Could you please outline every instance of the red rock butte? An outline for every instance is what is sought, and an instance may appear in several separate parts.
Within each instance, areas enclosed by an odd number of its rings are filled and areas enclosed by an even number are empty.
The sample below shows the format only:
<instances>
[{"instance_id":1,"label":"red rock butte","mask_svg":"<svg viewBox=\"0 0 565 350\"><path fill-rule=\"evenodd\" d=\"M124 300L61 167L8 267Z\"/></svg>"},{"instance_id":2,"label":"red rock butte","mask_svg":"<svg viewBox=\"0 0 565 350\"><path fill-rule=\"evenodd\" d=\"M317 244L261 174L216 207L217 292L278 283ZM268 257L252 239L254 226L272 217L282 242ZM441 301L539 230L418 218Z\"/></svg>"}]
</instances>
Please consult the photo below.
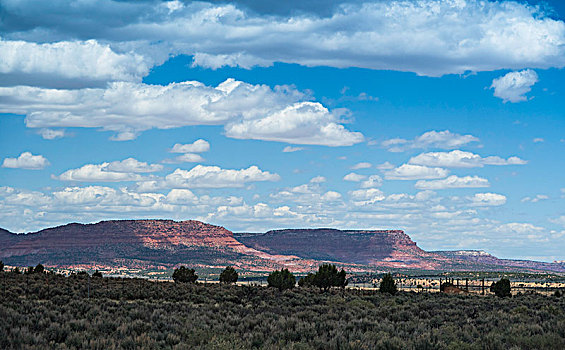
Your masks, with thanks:
<instances>
[{"instance_id":1,"label":"red rock butte","mask_svg":"<svg viewBox=\"0 0 565 350\"><path fill-rule=\"evenodd\" d=\"M16 234L0 229L0 260L11 265L27 266L41 263L47 266L64 267L79 266L83 267L116 266L135 269L144 268L170 268L183 264L199 267L223 267L230 265L251 271L268 271L285 266L293 271L311 271L323 262L332 262L344 267L349 271L374 271L386 268L400 268L434 270L496 269L565 272L565 264L558 264L513 260L502 260L486 253L477 251L427 252L419 248L413 240L401 230L341 230L325 228L315 229L295 229L275 230L264 233L243 233L235 234L225 228L192 220L185 221L161 220L113 220L90 224L73 223L26 234Z\"/></svg>"}]
</instances>

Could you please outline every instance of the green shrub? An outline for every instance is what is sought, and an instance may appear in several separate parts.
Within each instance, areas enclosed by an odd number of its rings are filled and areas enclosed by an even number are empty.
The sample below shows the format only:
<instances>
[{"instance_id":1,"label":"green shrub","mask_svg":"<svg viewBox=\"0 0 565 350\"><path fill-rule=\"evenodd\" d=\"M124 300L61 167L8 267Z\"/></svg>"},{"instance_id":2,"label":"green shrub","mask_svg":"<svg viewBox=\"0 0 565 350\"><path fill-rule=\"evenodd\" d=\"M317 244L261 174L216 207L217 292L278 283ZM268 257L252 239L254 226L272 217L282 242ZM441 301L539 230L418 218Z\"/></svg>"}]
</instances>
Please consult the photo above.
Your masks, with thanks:
<instances>
[{"instance_id":1,"label":"green shrub","mask_svg":"<svg viewBox=\"0 0 565 350\"><path fill-rule=\"evenodd\" d=\"M267 279L268 286L276 288L280 291L287 289L291 289L295 287L296 281L295 276L291 273L290 273L288 269L282 269L279 271L274 271L270 273Z\"/></svg>"},{"instance_id":2,"label":"green shrub","mask_svg":"<svg viewBox=\"0 0 565 350\"><path fill-rule=\"evenodd\" d=\"M37 274L41 274L45 272L45 269L43 265L41 264L39 264L34 268L33 273Z\"/></svg>"},{"instance_id":3,"label":"green shrub","mask_svg":"<svg viewBox=\"0 0 565 350\"><path fill-rule=\"evenodd\" d=\"M494 293L496 296L501 297L510 297L511 295L511 287L510 282L509 280L505 278L501 278L498 282L493 282L490 288L490 291Z\"/></svg>"},{"instance_id":4,"label":"green shrub","mask_svg":"<svg viewBox=\"0 0 565 350\"><path fill-rule=\"evenodd\" d=\"M298 284L301 287L307 287L314 286L314 279L315 275L312 273L308 273L307 275L299 279Z\"/></svg>"},{"instance_id":5,"label":"green shrub","mask_svg":"<svg viewBox=\"0 0 565 350\"><path fill-rule=\"evenodd\" d=\"M189 269L184 266L179 267L181 268L175 269L174 270L172 276L172 277L175 282L186 283L194 283L199 278L196 274L194 269Z\"/></svg>"},{"instance_id":6,"label":"green shrub","mask_svg":"<svg viewBox=\"0 0 565 350\"><path fill-rule=\"evenodd\" d=\"M306 277L312 279L305 282L316 286L325 291L329 290L332 287L345 287L347 284L346 273L343 269L338 272L336 266L331 264L322 264L319 268L317 272L311 277Z\"/></svg>"},{"instance_id":7,"label":"green shrub","mask_svg":"<svg viewBox=\"0 0 565 350\"><path fill-rule=\"evenodd\" d=\"M396 284L391 274L387 272L383 277L380 284L379 290L381 293L385 293L389 294L394 295L397 293L397 289Z\"/></svg>"},{"instance_id":8,"label":"green shrub","mask_svg":"<svg viewBox=\"0 0 565 350\"><path fill-rule=\"evenodd\" d=\"M225 284L229 284L237 282L238 278L238 274L234 268L230 266L227 266L221 273L219 278L220 282Z\"/></svg>"}]
</instances>

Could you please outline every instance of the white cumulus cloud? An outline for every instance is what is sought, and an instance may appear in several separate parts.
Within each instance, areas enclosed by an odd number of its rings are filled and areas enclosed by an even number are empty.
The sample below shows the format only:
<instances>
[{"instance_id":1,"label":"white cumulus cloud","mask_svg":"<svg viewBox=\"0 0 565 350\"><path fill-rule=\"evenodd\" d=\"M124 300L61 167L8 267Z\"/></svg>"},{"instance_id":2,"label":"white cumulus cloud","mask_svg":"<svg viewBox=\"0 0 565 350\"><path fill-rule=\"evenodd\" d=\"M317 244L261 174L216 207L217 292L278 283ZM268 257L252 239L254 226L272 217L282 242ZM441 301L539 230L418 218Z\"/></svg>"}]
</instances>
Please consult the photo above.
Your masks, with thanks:
<instances>
[{"instance_id":1,"label":"white cumulus cloud","mask_svg":"<svg viewBox=\"0 0 565 350\"><path fill-rule=\"evenodd\" d=\"M506 196L500 194L492 193L478 193L473 196L469 198L473 206L497 206L504 205L507 200Z\"/></svg>"},{"instance_id":2,"label":"white cumulus cloud","mask_svg":"<svg viewBox=\"0 0 565 350\"><path fill-rule=\"evenodd\" d=\"M195 163L202 162L205 160L201 155L193 153L187 153L178 156L172 159L167 159L163 160L163 163L173 164L180 163Z\"/></svg>"},{"instance_id":3,"label":"white cumulus cloud","mask_svg":"<svg viewBox=\"0 0 565 350\"><path fill-rule=\"evenodd\" d=\"M407 180L430 179L434 179L443 178L450 174L448 170L441 168L434 168L418 165L404 164L392 170L389 170L384 172L386 180Z\"/></svg>"},{"instance_id":4,"label":"white cumulus cloud","mask_svg":"<svg viewBox=\"0 0 565 350\"><path fill-rule=\"evenodd\" d=\"M105 162L101 164L88 164L76 169L71 169L64 172L56 178L63 181L92 182L111 182L134 181L140 181L144 180L143 176L132 172L127 172L113 171L107 170L111 163Z\"/></svg>"},{"instance_id":5,"label":"white cumulus cloud","mask_svg":"<svg viewBox=\"0 0 565 350\"><path fill-rule=\"evenodd\" d=\"M543 231L546 229L534 225L529 223L506 223L508 224L503 224L497 227L496 232L507 233L527 234L530 233L538 233Z\"/></svg>"},{"instance_id":6,"label":"white cumulus cloud","mask_svg":"<svg viewBox=\"0 0 565 350\"><path fill-rule=\"evenodd\" d=\"M354 205L361 206L369 204L373 204L385 200L386 196L381 190L373 188L367 189L361 189L349 192L349 196L353 201Z\"/></svg>"},{"instance_id":7,"label":"white cumulus cloud","mask_svg":"<svg viewBox=\"0 0 565 350\"><path fill-rule=\"evenodd\" d=\"M343 125L339 124L339 119L326 108L319 103L311 102L300 102L273 113L263 118L242 120L226 124L226 136L239 139L253 139L284 142L288 143L333 146L349 146L361 142L365 139L361 133L348 131Z\"/></svg>"},{"instance_id":8,"label":"white cumulus cloud","mask_svg":"<svg viewBox=\"0 0 565 350\"><path fill-rule=\"evenodd\" d=\"M137 160L133 158L128 158L121 161L115 161L108 163L109 164L101 169L104 171L116 172L129 173L127 172L136 173L145 173L156 172L162 170L164 166L157 164L149 164L146 162L142 162Z\"/></svg>"},{"instance_id":9,"label":"white cumulus cloud","mask_svg":"<svg viewBox=\"0 0 565 350\"><path fill-rule=\"evenodd\" d=\"M488 180L477 176L469 176L459 177L455 175L452 175L444 179L428 181L418 181L414 186L419 189L433 190L437 189L458 188L478 188L489 187L490 185Z\"/></svg>"},{"instance_id":10,"label":"white cumulus cloud","mask_svg":"<svg viewBox=\"0 0 565 350\"><path fill-rule=\"evenodd\" d=\"M225 125L226 136L241 139L254 139L329 146L346 146L364 141L361 133L348 131L341 123L340 119L319 103L299 101L307 97L292 87L278 86L272 89L264 85L253 85L229 79L214 88L195 81L172 83L165 86L123 82L110 83L106 89L94 88L71 90L62 90L20 86L0 88L0 113L26 114L26 125L32 128L77 127L97 128L117 132L113 139L122 141L134 139L140 132L154 128L167 129L193 125ZM195 145L178 145L175 151L181 152L205 146L202 141Z\"/></svg>"},{"instance_id":11,"label":"white cumulus cloud","mask_svg":"<svg viewBox=\"0 0 565 350\"><path fill-rule=\"evenodd\" d=\"M351 167L351 169L355 170L371 168L372 166L372 164L367 162L360 162Z\"/></svg>"},{"instance_id":12,"label":"white cumulus cloud","mask_svg":"<svg viewBox=\"0 0 565 350\"><path fill-rule=\"evenodd\" d=\"M177 169L172 173L165 177L164 186L171 188L211 188L234 187L243 187L246 183L264 181L276 181L280 180L280 176L267 171L263 171L256 166L251 166L246 169L223 169L217 166L208 166L198 165L190 170Z\"/></svg>"},{"instance_id":13,"label":"white cumulus cloud","mask_svg":"<svg viewBox=\"0 0 565 350\"><path fill-rule=\"evenodd\" d=\"M357 182L358 182L367 178L367 176L359 174L353 172L344 176L343 179L344 181Z\"/></svg>"},{"instance_id":14,"label":"white cumulus cloud","mask_svg":"<svg viewBox=\"0 0 565 350\"><path fill-rule=\"evenodd\" d=\"M455 150L450 152L434 152L424 153L411 158L408 163L412 164L436 167L470 168L475 167L482 167L485 165L522 165L527 163L527 162L517 157L512 157L505 159L497 156L481 157L480 155L469 152Z\"/></svg>"},{"instance_id":15,"label":"white cumulus cloud","mask_svg":"<svg viewBox=\"0 0 565 350\"><path fill-rule=\"evenodd\" d=\"M370 175L368 179L362 182L360 187L363 188L369 188L378 187L382 185L383 181L381 177L377 175Z\"/></svg>"},{"instance_id":16,"label":"white cumulus cloud","mask_svg":"<svg viewBox=\"0 0 565 350\"><path fill-rule=\"evenodd\" d=\"M490 88L494 88L494 96L503 99L504 103L509 102L516 103L528 100L527 93L531 91L531 87L538 82L538 76L536 72L530 69L517 72L511 72L501 77L494 79Z\"/></svg>"},{"instance_id":17,"label":"white cumulus cloud","mask_svg":"<svg viewBox=\"0 0 565 350\"><path fill-rule=\"evenodd\" d=\"M152 62L143 56L132 52L126 53L118 53L114 51L106 44L101 44L95 40L81 41L66 41L38 44L33 42L4 40L0 38L0 77L4 81L2 85L30 85L63 87L67 86L74 87L82 85L89 81L86 85L101 85L108 81L138 81L149 72Z\"/></svg>"},{"instance_id":18,"label":"white cumulus cloud","mask_svg":"<svg viewBox=\"0 0 565 350\"><path fill-rule=\"evenodd\" d=\"M30 152L23 152L16 158L5 158L3 162L2 167L7 168L17 168L33 170L41 170L50 165L49 161L41 155L34 155Z\"/></svg>"},{"instance_id":19,"label":"white cumulus cloud","mask_svg":"<svg viewBox=\"0 0 565 350\"><path fill-rule=\"evenodd\" d=\"M63 130L43 129L41 129L39 133L42 137L43 139L52 140L64 137L65 135L65 131Z\"/></svg>"},{"instance_id":20,"label":"white cumulus cloud","mask_svg":"<svg viewBox=\"0 0 565 350\"><path fill-rule=\"evenodd\" d=\"M171 152L176 153L200 153L209 151L210 147L210 143L203 139L199 139L190 144L178 144L180 143L175 144L171 150Z\"/></svg>"},{"instance_id":21,"label":"white cumulus cloud","mask_svg":"<svg viewBox=\"0 0 565 350\"><path fill-rule=\"evenodd\" d=\"M446 131L429 131L411 140L404 139L400 138L390 139L382 142L382 146L391 152L402 152L411 149L427 149L431 148L448 149L453 149L475 142L480 142L477 137L470 135L462 135L445 130Z\"/></svg>"}]
</instances>

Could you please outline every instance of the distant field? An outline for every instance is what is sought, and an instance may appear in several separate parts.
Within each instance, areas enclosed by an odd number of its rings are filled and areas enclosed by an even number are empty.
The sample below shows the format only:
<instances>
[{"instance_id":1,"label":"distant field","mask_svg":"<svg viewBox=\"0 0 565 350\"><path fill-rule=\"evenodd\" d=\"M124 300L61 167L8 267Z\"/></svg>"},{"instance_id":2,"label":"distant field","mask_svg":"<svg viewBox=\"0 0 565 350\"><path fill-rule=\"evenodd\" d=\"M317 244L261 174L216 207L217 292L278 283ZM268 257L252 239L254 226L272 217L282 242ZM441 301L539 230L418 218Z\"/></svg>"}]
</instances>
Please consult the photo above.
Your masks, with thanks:
<instances>
[{"instance_id":1,"label":"distant field","mask_svg":"<svg viewBox=\"0 0 565 350\"><path fill-rule=\"evenodd\" d=\"M323 293L318 290L298 288L283 292L260 286L227 286L216 284L187 285L134 279L90 278L85 276L35 275L18 275L11 273L0 273L1 290L0 317L0 349L152 349L157 348L180 349L248 349L253 348L284 349L565 349L565 297L546 296L531 294L502 299L491 296L449 296L437 293L417 293L403 292L395 296L383 295L373 291L346 289Z\"/></svg>"}]
</instances>

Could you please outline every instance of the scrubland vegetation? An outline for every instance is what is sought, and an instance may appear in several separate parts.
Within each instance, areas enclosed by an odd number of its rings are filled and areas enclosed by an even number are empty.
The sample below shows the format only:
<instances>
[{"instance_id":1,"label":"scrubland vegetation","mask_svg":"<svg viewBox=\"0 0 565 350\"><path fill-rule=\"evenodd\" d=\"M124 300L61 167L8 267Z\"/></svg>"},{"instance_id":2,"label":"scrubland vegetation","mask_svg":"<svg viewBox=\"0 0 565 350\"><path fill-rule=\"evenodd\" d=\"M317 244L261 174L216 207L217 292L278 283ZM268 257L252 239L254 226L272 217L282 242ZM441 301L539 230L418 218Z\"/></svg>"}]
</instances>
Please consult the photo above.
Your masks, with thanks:
<instances>
[{"instance_id":1,"label":"scrubland vegetation","mask_svg":"<svg viewBox=\"0 0 565 350\"><path fill-rule=\"evenodd\" d=\"M220 284L153 282L137 279L93 278L84 273L68 277L44 273L17 274L10 272L0 272L1 289L0 316L0 349L188 349L430 349L565 349L565 297L518 294L509 298L470 295L450 296L439 293L413 293L399 292L394 294L337 288L301 287L281 291L277 288Z\"/></svg>"}]
</instances>

